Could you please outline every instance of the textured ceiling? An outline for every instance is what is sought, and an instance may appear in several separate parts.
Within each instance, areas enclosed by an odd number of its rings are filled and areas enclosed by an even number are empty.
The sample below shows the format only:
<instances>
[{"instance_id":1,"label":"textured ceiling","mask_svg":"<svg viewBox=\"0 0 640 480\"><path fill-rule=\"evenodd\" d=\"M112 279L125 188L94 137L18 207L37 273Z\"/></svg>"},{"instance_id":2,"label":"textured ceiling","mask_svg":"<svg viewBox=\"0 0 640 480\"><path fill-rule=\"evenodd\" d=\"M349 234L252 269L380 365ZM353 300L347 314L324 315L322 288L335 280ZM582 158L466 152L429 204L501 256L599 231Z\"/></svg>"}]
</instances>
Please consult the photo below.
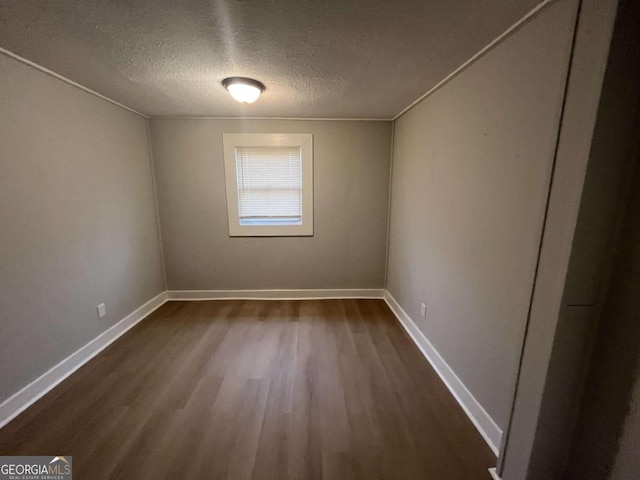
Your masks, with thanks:
<instances>
[{"instance_id":1,"label":"textured ceiling","mask_svg":"<svg viewBox=\"0 0 640 480\"><path fill-rule=\"evenodd\" d=\"M153 116L247 116L359 118L392 118L536 6L540 0L153 0L0 0L0 46L145 114ZM266 83L267 91L254 105L240 105L231 99L219 82L227 76L249 76Z\"/></svg>"}]
</instances>

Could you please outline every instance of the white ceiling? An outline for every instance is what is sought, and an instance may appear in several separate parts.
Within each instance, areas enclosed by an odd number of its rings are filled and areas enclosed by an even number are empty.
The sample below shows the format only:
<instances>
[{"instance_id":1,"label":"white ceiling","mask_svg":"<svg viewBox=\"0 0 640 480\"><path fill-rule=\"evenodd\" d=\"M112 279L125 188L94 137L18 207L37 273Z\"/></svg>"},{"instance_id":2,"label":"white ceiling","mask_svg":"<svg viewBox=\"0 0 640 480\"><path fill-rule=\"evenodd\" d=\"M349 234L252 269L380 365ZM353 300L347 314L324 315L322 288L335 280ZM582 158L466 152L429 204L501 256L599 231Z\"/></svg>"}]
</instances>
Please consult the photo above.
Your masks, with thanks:
<instances>
[{"instance_id":1,"label":"white ceiling","mask_svg":"<svg viewBox=\"0 0 640 480\"><path fill-rule=\"evenodd\" d=\"M149 116L224 116L354 118L392 118L534 8L541 0L112 0L0 0L0 46ZM266 92L254 105L240 105L230 98L219 82L227 76L255 77L267 86Z\"/></svg>"}]
</instances>

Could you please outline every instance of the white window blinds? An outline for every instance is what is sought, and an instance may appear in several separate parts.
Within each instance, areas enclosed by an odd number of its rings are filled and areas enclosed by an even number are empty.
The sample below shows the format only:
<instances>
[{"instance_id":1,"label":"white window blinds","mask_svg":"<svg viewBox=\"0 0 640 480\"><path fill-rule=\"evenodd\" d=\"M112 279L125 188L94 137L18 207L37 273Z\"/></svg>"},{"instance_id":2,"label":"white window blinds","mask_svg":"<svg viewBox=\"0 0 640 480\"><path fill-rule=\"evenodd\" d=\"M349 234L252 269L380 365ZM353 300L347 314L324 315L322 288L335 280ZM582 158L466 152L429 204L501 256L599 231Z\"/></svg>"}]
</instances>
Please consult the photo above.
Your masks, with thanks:
<instances>
[{"instance_id":1,"label":"white window blinds","mask_svg":"<svg viewBox=\"0 0 640 480\"><path fill-rule=\"evenodd\" d=\"M236 174L238 197L238 212L241 225L293 225L300 224L302 220L302 163L300 147L235 147Z\"/></svg>"}]
</instances>

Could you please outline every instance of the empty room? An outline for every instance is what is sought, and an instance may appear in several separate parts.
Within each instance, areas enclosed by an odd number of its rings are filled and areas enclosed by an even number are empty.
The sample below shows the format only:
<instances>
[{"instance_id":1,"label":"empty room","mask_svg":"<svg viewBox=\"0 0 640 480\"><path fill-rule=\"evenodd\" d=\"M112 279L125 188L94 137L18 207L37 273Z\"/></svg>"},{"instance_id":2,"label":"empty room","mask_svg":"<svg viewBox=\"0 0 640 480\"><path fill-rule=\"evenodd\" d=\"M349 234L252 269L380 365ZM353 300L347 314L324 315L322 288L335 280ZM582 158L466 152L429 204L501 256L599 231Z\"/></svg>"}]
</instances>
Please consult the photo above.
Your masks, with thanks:
<instances>
[{"instance_id":1,"label":"empty room","mask_svg":"<svg viewBox=\"0 0 640 480\"><path fill-rule=\"evenodd\" d=\"M134 0L0 0L0 480L90 479L445 480L640 480L640 2L633 0Z\"/></svg>"}]
</instances>

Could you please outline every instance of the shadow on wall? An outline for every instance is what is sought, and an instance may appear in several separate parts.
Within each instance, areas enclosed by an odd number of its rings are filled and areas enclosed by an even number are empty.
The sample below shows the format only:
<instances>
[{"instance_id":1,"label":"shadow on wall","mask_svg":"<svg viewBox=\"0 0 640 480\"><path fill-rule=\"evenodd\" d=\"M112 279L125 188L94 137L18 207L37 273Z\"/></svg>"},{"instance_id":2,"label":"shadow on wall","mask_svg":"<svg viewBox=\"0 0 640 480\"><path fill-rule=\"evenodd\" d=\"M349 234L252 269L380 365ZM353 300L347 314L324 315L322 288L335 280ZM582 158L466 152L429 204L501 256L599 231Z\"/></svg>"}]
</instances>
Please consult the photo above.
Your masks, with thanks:
<instances>
[{"instance_id":1,"label":"shadow on wall","mask_svg":"<svg viewBox=\"0 0 640 480\"><path fill-rule=\"evenodd\" d=\"M640 32L637 28L640 11L639 3L632 0L621 0L609 67L616 78L610 86L614 105L616 101L628 102L624 108L616 110L618 115L622 111L635 116L635 145L629 155L630 172L634 172L629 197L612 267L610 280L604 302L586 386L574 438L573 449L566 476L567 480L625 480L637 477L640 460L636 452L631 465L622 450L629 435L640 437L640 432L632 432L640 423L632 420L630 415L639 415L640 405L632 406L632 395L640 380L640 281L640 97L637 93L637 83L640 79ZM608 116L613 125L618 118ZM631 91L631 97L623 94Z\"/></svg>"},{"instance_id":2,"label":"shadow on wall","mask_svg":"<svg viewBox=\"0 0 640 480\"><path fill-rule=\"evenodd\" d=\"M636 169L636 176L633 186L634 191L625 220L609 288L602 315L587 385L577 429L574 449L567 478L574 480L603 480L609 478L617 457L619 445L631 406L631 398L635 383L640 381L640 273L640 170Z\"/></svg>"},{"instance_id":3,"label":"shadow on wall","mask_svg":"<svg viewBox=\"0 0 640 480\"><path fill-rule=\"evenodd\" d=\"M603 307L586 386L573 444L573 449L566 476L567 480L623 480L637 478L639 460L636 452L630 466L627 455L621 455L621 445L625 444L625 437L631 435L640 436L640 432L631 432L630 428L637 428L638 421L633 422L630 415L638 415L640 405L633 406L633 393L640 382L640 293L640 162L639 153L640 141L636 141L635 157L630 171L635 172L630 188L631 193L618 242L609 284ZM635 66L640 65L640 47L631 48ZM636 132L640 132L640 109L636 107ZM636 5L636 15L640 9ZM626 18L639 18L635 15Z\"/></svg>"}]
</instances>

